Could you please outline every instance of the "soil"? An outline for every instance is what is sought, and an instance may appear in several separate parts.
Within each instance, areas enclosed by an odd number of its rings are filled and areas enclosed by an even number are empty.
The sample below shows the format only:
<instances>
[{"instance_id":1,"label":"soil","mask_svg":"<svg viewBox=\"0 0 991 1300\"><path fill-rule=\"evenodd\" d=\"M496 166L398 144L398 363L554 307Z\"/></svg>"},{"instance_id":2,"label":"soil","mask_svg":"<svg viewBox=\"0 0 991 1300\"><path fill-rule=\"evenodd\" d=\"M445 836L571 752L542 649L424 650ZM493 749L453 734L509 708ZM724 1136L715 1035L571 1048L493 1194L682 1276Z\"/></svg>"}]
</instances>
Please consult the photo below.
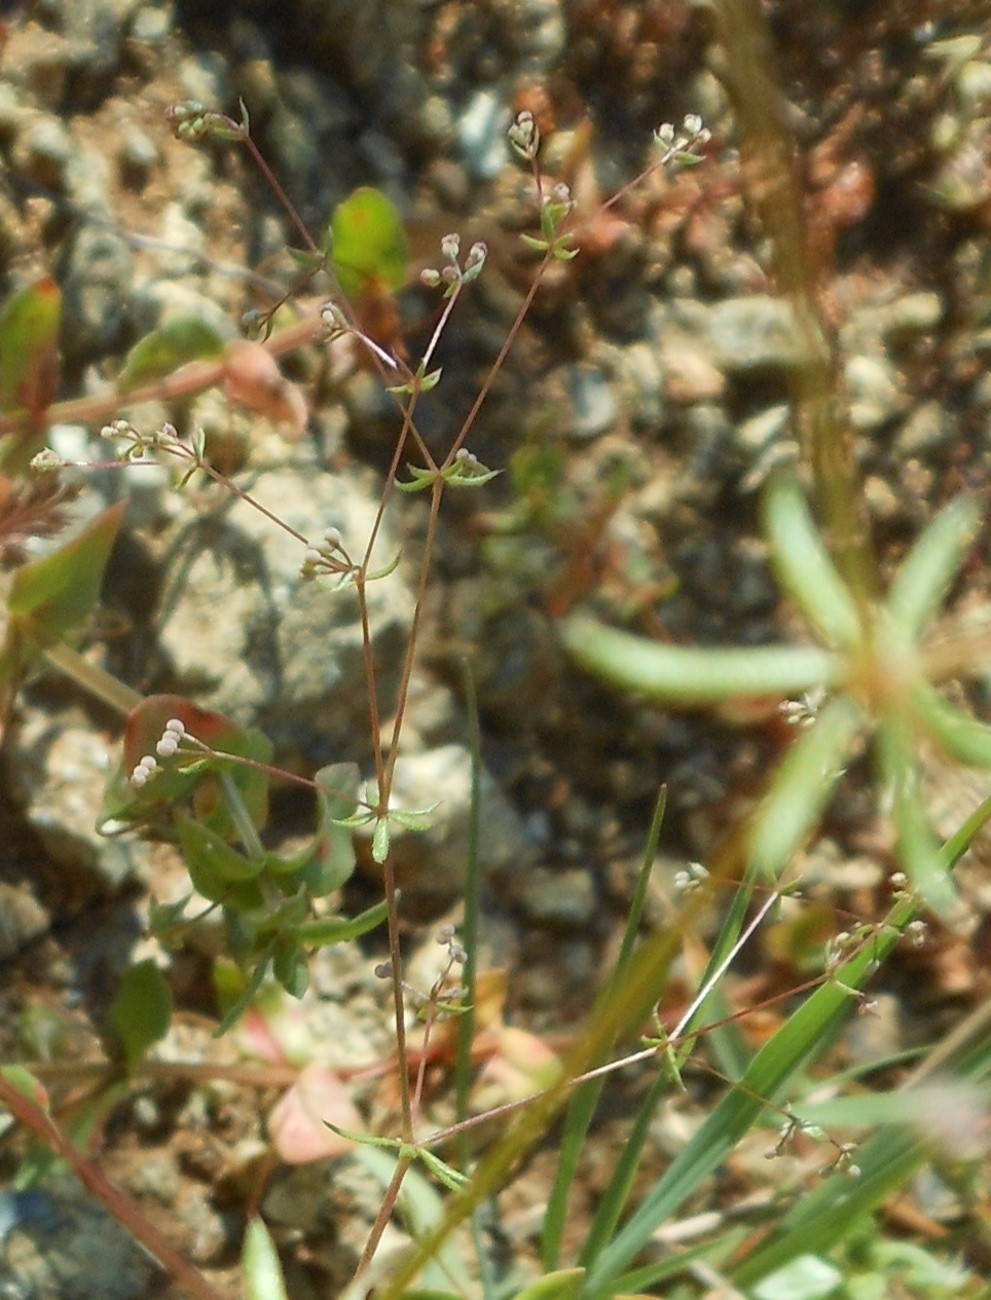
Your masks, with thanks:
<instances>
[{"instance_id":1,"label":"soil","mask_svg":"<svg viewBox=\"0 0 991 1300\"><path fill-rule=\"evenodd\" d=\"M370 28L354 6L223 4L126 6L128 29L112 67L98 75L81 54L52 92L39 72L70 26L57 3L16 6L5 20L0 89L70 125L74 146L107 159L108 215L90 223L123 236L135 277L161 274L162 213L181 198L199 244L183 275L232 322L299 275L283 246L300 241L245 152L223 142L192 146L170 135L163 114L199 81L234 118L244 97L259 147L311 229L358 183L380 186L405 214L416 264L440 265L438 238L454 227L489 244L489 263L438 352L444 384L420 412L431 450L448 446L502 343L533 269L516 238L531 216L524 168L494 165L463 125L487 87L504 111L533 110L555 168L581 202L576 262L560 264L538 296L469 439L474 454L507 473L488 490L446 504L425 612L423 662L429 681L462 699L461 663L467 655L479 690L484 763L540 847L533 873L489 901L482 965L506 970L496 1019L530 1034L524 1052L567 1047L618 944L658 786L667 783L668 809L645 925L662 926L675 907L674 870L721 852L789 739L778 716L682 715L618 696L568 663L556 635L557 619L575 607L682 644L759 644L808 635L771 581L758 522L759 487L786 439L769 433L792 394L788 365L772 349L754 364L712 359L691 331L692 311L775 295L778 272L735 76L705 10L654 0L492 3L377 4ZM791 134L815 299L834 345L874 549L886 577L942 503L988 489L991 103L985 5L911 0L880 6L774 0L764 7L778 65L780 118ZM382 1193L373 1170L350 1157L289 1166L273 1155L266 1123L277 1100L310 1060L334 1065L373 1130L391 1133L397 1100L387 988L372 976L382 940L321 956L301 1019L282 1008L219 1040L210 976L216 934L167 958L177 1015L169 1036L134 1083L97 1111L91 1145L102 1169L223 1295L242 1295L238 1257L245 1218L260 1205L281 1249L294 1300L340 1294L353 1270ZM123 966L154 950L144 935L150 896L171 896L180 866L162 846L138 875L119 885L74 884L44 846L9 773L1 801L0 1060L31 1059L68 1123L102 1086L100 1028ZM806 862L807 901L768 930L726 985L734 1008L769 1004L742 1022L754 1045L781 1021L774 998L803 983L826 932L884 915L893 847L859 759ZM940 1038L989 993L989 859L979 844L963 877L978 926L966 939L934 931L921 950L901 953L876 990L877 1016L844 1039L837 1062L863 1065ZM4 288L41 266L72 277L71 240L91 219L26 149L14 105L0 106ZM311 401L310 432L330 472L347 461L383 473L396 437L391 408L367 397L367 373L336 390L314 346L283 363ZM11 1180L18 1226L0 1229L0 1297L21 1300L101 1294L77 1255L59 1273L31 1253L34 1236L91 1237L86 1198L62 1179L37 1219ZM490 1248L508 1277L528 1277L556 1156L551 1137L494 1205ZM650 1074L631 1069L610 1093L584 1161L570 1234L578 1243ZM645 164L653 128L699 110L714 132L705 163L669 178L652 175L605 215L591 215ZM775 1193L757 1133L686 1217L764 1203ZM98 347L80 340L65 349L60 399L109 383L140 329L127 320ZM928 785L940 834L950 834L987 791L984 779L932 760ZM719 1087L703 1068L660 1120L646 1187ZM136 604L141 577L115 605L145 640L92 643L140 691L159 688ZM941 638L987 623L987 537L982 534L952 600ZM924 1198L913 1206L915 1231L967 1241L978 1272L991 1246L958 1203L946 1217ZM413 271L392 317L390 344L417 355L434 317ZM168 1299L187 1292L143 1260L116 1267L121 1297ZM241 475L293 450L272 431L216 450ZM439 915L409 907L403 930L413 968L428 970L446 900ZM430 1126L451 1121L451 1070L442 1035L425 1082ZM37 683L16 706L25 713L80 703L62 687ZM33 1153L16 1130L0 1134L0 1176L11 1179ZM415 555L426 513L401 504L405 549ZM344 892L349 913L375 902L377 885L362 876ZM691 998L691 945L663 1011ZM303 831L306 813L285 799L286 833ZM505 1064L506 1042L492 1039L488 1064ZM969 701L986 716L986 687Z\"/></svg>"}]
</instances>

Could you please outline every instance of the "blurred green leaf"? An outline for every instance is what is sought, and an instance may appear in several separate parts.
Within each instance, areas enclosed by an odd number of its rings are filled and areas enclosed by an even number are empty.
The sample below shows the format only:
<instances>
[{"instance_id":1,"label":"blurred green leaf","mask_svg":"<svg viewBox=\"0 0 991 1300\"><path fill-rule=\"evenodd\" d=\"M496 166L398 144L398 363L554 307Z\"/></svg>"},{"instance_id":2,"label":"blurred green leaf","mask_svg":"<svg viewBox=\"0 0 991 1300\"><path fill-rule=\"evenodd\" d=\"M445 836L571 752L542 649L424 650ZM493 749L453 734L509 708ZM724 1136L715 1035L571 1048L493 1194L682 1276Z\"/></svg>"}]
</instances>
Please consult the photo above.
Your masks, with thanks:
<instances>
[{"instance_id":1,"label":"blurred green leaf","mask_svg":"<svg viewBox=\"0 0 991 1300\"><path fill-rule=\"evenodd\" d=\"M751 828L749 855L759 874L772 879L777 877L817 823L843 771L843 765L854 737L863 723L862 714L852 700L841 696L829 702L808 728L802 730L787 752L774 776L769 792L758 810Z\"/></svg>"},{"instance_id":2,"label":"blurred green leaf","mask_svg":"<svg viewBox=\"0 0 991 1300\"><path fill-rule=\"evenodd\" d=\"M571 615L560 622L561 635L568 652L584 668L612 684L685 707L758 697L788 698L817 686L829 687L835 684L845 668L842 659L831 651L808 646L758 646L742 648L701 648L660 643L600 624L584 615Z\"/></svg>"},{"instance_id":3,"label":"blurred green leaf","mask_svg":"<svg viewBox=\"0 0 991 1300\"><path fill-rule=\"evenodd\" d=\"M126 506L122 501L102 512L76 537L50 554L21 566L15 574L6 603L8 611L26 638L39 648L57 641L82 623L99 597L104 570L117 534Z\"/></svg>"},{"instance_id":4,"label":"blurred green leaf","mask_svg":"<svg viewBox=\"0 0 991 1300\"><path fill-rule=\"evenodd\" d=\"M246 1290L246 1300L289 1300L278 1254L270 1235L261 1219L256 1217L249 1222L245 1234L242 1255L242 1261Z\"/></svg>"},{"instance_id":5,"label":"blurred green leaf","mask_svg":"<svg viewBox=\"0 0 991 1300\"><path fill-rule=\"evenodd\" d=\"M129 352L118 380L119 391L125 392L141 384L169 374L188 362L218 356L223 350L224 342L216 330L198 316L178 316L140 339Z\"/></svg>"},{"instance_id":6,"label":"blurred green leaf","mask_svg":"<svg viewBox=\"0 0 991 1300\"><path fill-rule=\"evenodd\" d=\"M405 282L408 258L407 239L395 207L379 190L362 186L335 208L323 250L330 253L332 265L343 290L351 298L358 298L370 287L395 291Z\"/></svg>"},{"instance_id":7,"label":"blurred green leaf","mask_svg":"<svg viewBox=\"0 0 991 1300\"><path fill-rule=\"evenodd\" d=\"M129 1073L133 1072L151 1046L162 1039L168 1031L172 1013L172 996L167 980L151 958L131 966L124 976L107 1017L105 1028L110 1040L110 1049L113 1056L121 1060Z\"/></svg>"},{"instance_id":8,"label":"blurred green leaf","mask_svg":"<svg viewBox=\"0 0 991 1300\"><path fill-rule=\"evenodd\" d=\"M899 567L891 586L887 601L887 608L893 622L906 637L917 638L936 611L974 536L981 519L981 510L975 500L960 498L941 511L923 531Z\"/></svg>"},{"instance_id":9,"label":"blurred green leaf","mask_svg":"<svg viewBox=\"0 0 991 1300\"><path fill-rule=\"evenodd\" d=\"M72 540L50 554L22 565L14 574L6 600L7 624L4 642L0 655L0 694L8 693L39 651L60 641L83 624L99 597L105 568L125 510L125 503L119 503L103 512Z\"/></svg>"},{"instance_id":10,"label":"blurred green leaf","mask_svg":"<svg viewBox=\"0 0 991 1300\"><path fill-rule=\"evenodd\" d=\"M517 1293L515 1300L574 1300L581 1295L585 1272L582 1267L554 1272L546 1275Z\"/></svg>"},{"instance_id":11,"label":"blurred green leaf","mask_svg":"<svg viewBox=\"0 0 991 1300\"><path fill-rule=\"evenodd\" d=\"M57 342L61 316L61 294L53 279L45 276L10 296L0 311L0 409L7 411L23 408L35 416L45 409L53 397L57 370Z\"/></svg>"},{"instance_id":12,"label":"blurred green leaf","mask_svg":"<svg viewBox=\"0 0 991 1300\"><path fill-rule=\"evenodd\" d=\"M782 589L794 599L830 644L850 648L858 644L861 637L861 622L859 612L846 586L834 565L815 526L803 494L791 475L779 475L772 478L763 500L764 529L770 543L775 573Z\"/></svg>"}]
</instances>

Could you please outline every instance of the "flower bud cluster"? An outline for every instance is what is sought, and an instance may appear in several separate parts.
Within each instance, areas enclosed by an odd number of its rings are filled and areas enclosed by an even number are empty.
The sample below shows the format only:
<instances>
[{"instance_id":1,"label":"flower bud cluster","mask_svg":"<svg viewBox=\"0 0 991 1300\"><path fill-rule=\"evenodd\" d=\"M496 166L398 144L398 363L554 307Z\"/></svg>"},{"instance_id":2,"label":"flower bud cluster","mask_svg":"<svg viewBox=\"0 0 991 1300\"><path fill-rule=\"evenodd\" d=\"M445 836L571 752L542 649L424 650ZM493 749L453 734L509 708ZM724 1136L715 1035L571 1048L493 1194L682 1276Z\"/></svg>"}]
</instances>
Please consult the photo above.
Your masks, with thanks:
<instances>
[{"instance_id":1,"label":"flower bud cluster","mask_svg":"<svg viewBox=\"0 0 991 1300\"><path fill-rule=\"evenodd\" d=\"M146 459L157 449L174 450L180 443L177 431L171 423L165 422L157 429L149 433L138 429L127 419L116 419L101 429L100 434L101 439L113 441L119 444L118 455L122 460L131 461Z\"/></svg>"},{"instance_id":2,"label":"flower bud cluster","mask_svg":"<svg viewBox=\"0 0 991 1300\"><path fill-rule=\"evenodd\" d=\"M468 954L462 946L455 939L455 927L452 923L446 922L440 928L437 935L437 943L446 947L451 962L456 965L466 965L468 958Z\"/></svg>"},{"instance_id":3,"label":"flower bud cluster","mask_svg":"<svg viewBox=\"0 0 991 1300\"><path fill-rule=\"evenodd\" d=\"M129 779L131 786L137 789L143 789L159 770L159 759L171 758L177 753L186 734L186 727L180 719L172 718L166 722L164 730L155 747L156 754L143 756L131 773Z\"/></svg>"},{"instance_id":4,"label":"flower bud cluster","mask_svg":"<svg viewBox=\"0 0 991 1300\"><path fill-rule=\"evenodd\" d=\"M703 125L701 117L697 114L689 114L684 117L680 128L676 128L673 123L664 123L653 132L655 140L662 153L660 161L663 164L673 160L684 162L696 162L702 159L695 151L704 147L711 140L711 131Z\"/></svg>"},{"instance_id":5,"label":"flower bud cluster","mask_svg":"<svg viewBox=\"0 0 991 1300\"><path fill-rule=\"evenodd\" d=\"M540 142L540 133L535 121L531 112L524 110L519 113L507 132L510 144L520 157L529 162L535 159L539 150Z\"/></svg>"},{"instance_id":6,"label":"flower bud cluster","mask_svg":"<svg viewBox=\"0 0 991 1300\"><path fill-rule=\"evenodd\" d=\"M675 873L673 882L676 891L682 894L692 893L700 889L709 877L709 872L701 863L693 861L688 864L686 869L679 870Z\"/></svg>"},{"instance_id":7,"label":"flower bud cluster","mask_svg":"<svg viewBox=\"0 0 991 1300\"><path fill-rule=\"evenodd\" d=\"M336 576L346 576L354 571L353 562L343 546L341 532L335 527L328 527L324 532L322 540L318 545L307 546L300 572L303 580L312 580L322 574L332 574Z\"/></svg>"},{"instance_id":8,"label":"flower bud cluster","mask_svg":"<svg viewBox=\"0 0 991 1300\"><path fill-rule=\"evenodd\" d=\"M809 727L815 722L826 698L826 690L820 686L816 686L804 692L798 700L785 700L779 706L779 711L787 724L794 727Z\"/></svg>"},{"instance_id":9,"label":"flower bud cluster","mask_svg":"<svg viewBox=\"0 0 991 1300\"><path fill-rule=\"evenodd\" d=\"M486 260L488 249L484 242L479 241L472 244L462 265L460 259L460 236L456 233L451 233L444 236L441 241L441 251L449 264L440 270L428 268L421 272L421 282L429 287L435 287L443 282L449 295L459 285L469 283L479 276Z\"/></svg>"},{"instance_id":10,"label":"flower bud cluster","mask_svg":"<svg viewBox=\"0 0 991 1300\"><path fill-rule=\"evenodd\" d=\"M188 142L196 141L209 135L217 139L236 140L243 138L247 131L246 121L240 125L221 113L209 110L201 103L195 100L187 100L170 105L165 111L165 118L176 138Z\"/></svg>"}]
</instances>

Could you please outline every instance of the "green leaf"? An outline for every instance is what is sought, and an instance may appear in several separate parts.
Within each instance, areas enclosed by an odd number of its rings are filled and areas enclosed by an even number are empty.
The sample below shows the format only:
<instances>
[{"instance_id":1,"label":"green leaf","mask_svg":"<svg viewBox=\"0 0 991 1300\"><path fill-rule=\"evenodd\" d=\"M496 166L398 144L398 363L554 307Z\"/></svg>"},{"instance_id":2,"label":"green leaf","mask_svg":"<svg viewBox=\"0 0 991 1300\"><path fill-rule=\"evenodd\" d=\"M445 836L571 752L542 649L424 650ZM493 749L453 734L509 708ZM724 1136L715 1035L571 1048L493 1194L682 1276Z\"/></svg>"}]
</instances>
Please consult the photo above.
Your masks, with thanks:
<instances>
[{"instance_id":1,"label":"green leaf","mask_svg":"<svg viewBox=\"0 0 991 1300\"><path fill-rule=\"evenodd\" d=\"M581 1294L586 1271L582 1267L554 1272L546 1275L517 1293L514 1300L576 1300Z\"/></svg>"},{"instance_id":2,"label":"green leaf","mask_svg":"<svg viewBox=\"0 0 991 1300\"><path fill-rule=\"evenodd\" d=\"M301 942L313 947L322 947L351 940L367 933L384 923L388 914L387 902L383 900L352 919L332 917L308 922L300 926L297 934Z\"/></svg>"},{"instance_id":3,"label":"green leaf","mask_svg":"<svg viewBox=\"0 0 991 1300\"><path fill-rule=\"evenodd\" d=\"M780 874L819 819L842 773L842 765L862 722L860 711L848 698L838 697L826 705L810 727L802 729L783 759L774 777L769 792L754 818L750 833L749 860L761 875L774 879Z\"/></svg>"},{"instance_id":4,"label":"green leaf","mask_svg":"<svg viewBox=\"0 0 991 1300\"><path fill-rule=\"evenodd\" d=\"M8 618L5 637L0 654L0 696L5 695L42 650L61 641L84 622L99 597L104 572L125 508L125 503L120 503L103 512L81 533L53 553L23 565L14 574L6 600Z\"/></svg>"},{"instance_id":5,"label":"green leaf","mask_svg":"<svg viewBox=\"0 0 991 1300\"><path fill-rule=\"evenodd\" d=\"M763 500L763 523L770 545L775 574L781 587L802 610L808 619L832 645L853 648L861 638L861 622L856 605L827 552L799 487L790 475L773 476Z\"/></svg>"},{"instance_id":6,"label":"green leaf","mask_svg":"<svg viewBox=\"0 0 991 1300\"><path fill-rule=\"evenodd\" d=\"M875 735L874 750L879 769L879 780L886 797L891 800L891 818L897 834L897 857L913 888L928 907L950 927L966 919L966 909L943 862L935 836L929 824L919 786L919 771L915 760L916 748L908 719L900 712L891 711L883 720Z\"/></svg>"},{"instance_id":7,"label":"green leaf","mask_svg":"<svg viewBox=\"0 0 991 1300\"><path fill-rule=\"evenodd\" d=\"M379 817L376 821L372 839L372 857L375 862L380 865L384 863L388 856L390 845L390 830L388 817Z\"/></svg>"},{"instance_id":8,"label":"green leaf","mask_svg":"<svg viewBox=\"0 0 991 1300\"><path fill-rule=\"evenodd\" d=\"M389 816L391 820L404 829L414 833L422 833L430 829L433 823L432 814L440 804L436 803L423 809L407 810L396 809L390 810Z\"/></svg>"},{"instance_id":9,"label":"green leaf","mask_svg":"<svg viewBox=\"0 0 991 1300\"><path fill-rule=\"evenodd\" d=\"M10 411L21 408L36 415L45 409L54 395L54 376L57 369L57 343L61 313L61 294L54 281L47 275L10 296L0 311L0 409Z\"/></svg>"},{"instance_id":10,"label":"green leaf","mask_svg":"<svg viewBox=\"0 0 991 1300\"><path fill-rule=\"evenodd\" d=\"M180 846L189 875L196 889L209 900L224 903L229 896L229 884L253 880L260 875L264 865L264 859L252 860L237 852L220 836L199 822L180 813L175 818Z\"/></svg>"},{"instance_id":11,"label":"green leaf","mask_svg":"<svg viewBox=\"0 0 991 1300\"><path fill-rule=\"evenodd\" d=\"M171 373L183 365L192 361L217 356L223 351L224 343L216 329L197 316L178 316L139 340L129 352L118 380L119 391L125 392L139 385Z\"/></svg>"},{"instance_id":12,"label":"green leaf","mask_svg":"<svg viewBox=\"0 0 991 1300\"><path fill-rule=\"evenodd\" d=\"M325 251L330 251L332 265L342 289L351 298L358 298L370 287L395 291L406 281L408 254L406 237L395 206L379 191L370 187L360 187L336 208L331 219Z\"/></svg>"},{"instance_id":13,"label":"green leaf","mask_svg":"<svg viewBox=\"0 0 991 1300\"><path fill-rule=\"evenodd\" d=\"M6 602L8 612L24 636L39 648L58 641L84 621L99 597L105 567L118 532L126 505L122 502L100 513L82 532L55 552L21 566L15 574Z\"/></svg>"},{"instance_id":14,"label":"green leaf","mask_svg":"<svg viewBox=\"0 0 991 1300\"><path fill-rule=\"evenodd\" d=\"M788 698L819 685L828 689L842 680L846 670L844 661L831 651L805 646L730 648L695 648L666 644L607 627L583 615L571 615L559 624L565 648L583 668L617 686L686 707L763 697Z\"/></svg>"},{"instance_id":15,"label":"green leaf","mask_svg":"<svg viewBox=\"0 0 991 1300\"><path fill-rule=\"evenodd\" d=\"M912 707L923 727L944 751L963 764L980 768L991 768L991 728L955 707L927 683L917 683L912 692Z\"/></svg>"},{"instance_id":16,"label":"green leaf","mask_svg":"<svg viewBox=\"0 0 991 1300\"><path fill-rule=\"evenodd\" d=\"M126 972L107 1017L106 1030L111 1039L110 1048L113 1055L122 1061L128 1073L132 1073L152 1045L164 1038L170 1026L172 1011L171 991L165 977L151 958L134 965Z\"/></svg>"},{"instance_id":17,"label":"green leaf","mask_svg":"<svg viewBox=\"0 0 991 1300\"><path fill-rule=\"evenodd\" d=\"M314 780L318 787L319 821L313 856L314 864L307 878L313 894L322 897L341 887L353 874L356 861L353 838L349 830L338 824L340 819L354 812L360 776L357 764L344 763L321 768L315 775Z\"/></svg>"},{"instance_id":18,"label":"green leaf","mask_svg":"<svg viewBox=\"0 0 991 1300\"><path fill-rule=\"evenodd\" d=\"M814 1255L804 1255L795 1259L783 1268L770 1275L752 1291L753 1300L795 1300L800 1297L804 1300L824 1300L828 1297L835 1297L844 1278L842 1272L834 1265Z\"/></svg>"},{"instance_id":19,"label":"green leaf","mask_svg":"<svg viewBox=\"0 0 991 1300\"><path fill-rule=\"evenodd\" d=\"M281 1266L275 1246L262 1220L256 1217L249 1222L245 1234L241 1260L246 1289L246 1300L289 1300Z\"/></svg>"},{"instance_id":20,"label":"green leaf","mask_svg":"<svg viewBox=\"0 0 991 1300\"><path fill-rule=\"evenodd\" d=\"M974 537L981 515L977 502L970 499L960 498L944 509L925 529L900 567L890 589L886 607L894 624L913 640L919 636L936 610Z\"/></svg>"},{"instance_id":21,"label":"green leaf","mask_svg":"<svg viewBox=\"0 0 991 1300\"><path fill-rule=\"evenodd\" d=\"M262 985L269 965L270 955L266 952L257 959L246 981L243 973L234 962L226 961L217 961L214 966L213 977L214 987L222 1012L222 1018L214 1033L214 1037L220 1037L231 1028L251 1004Z\"/></svg>"},{"instance_id":22,"label":"green leaf","mask_svg":"<svg viewBox=\"0 0 991 1300\"><path fill-rule=\"evenodd\" d=\"M293 997L300 998L305 994L309 983L308 970L304 954L300 950L292 935L279 935L275 946L272 969L274 977L285 990Z\"/></svg>"}]
</instances>

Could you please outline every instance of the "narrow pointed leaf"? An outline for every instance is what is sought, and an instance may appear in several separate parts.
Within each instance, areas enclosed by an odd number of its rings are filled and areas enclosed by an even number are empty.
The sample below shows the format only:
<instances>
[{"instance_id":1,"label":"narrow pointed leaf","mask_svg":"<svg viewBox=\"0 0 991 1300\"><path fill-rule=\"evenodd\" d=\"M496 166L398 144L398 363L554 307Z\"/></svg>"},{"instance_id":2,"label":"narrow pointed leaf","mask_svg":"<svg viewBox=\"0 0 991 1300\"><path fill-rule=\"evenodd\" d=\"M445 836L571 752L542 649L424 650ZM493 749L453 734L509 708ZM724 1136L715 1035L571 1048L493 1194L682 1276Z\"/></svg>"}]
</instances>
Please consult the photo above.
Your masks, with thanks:
<instances>
[{"instance_id":1,"label":"narrow pointed leaf","mask_svg":"<svg viewBox=\"0 0 991 1300\"><path fill-rule=\"evenodd\" d=\"M914 738L907 718L901 713L891 713L879 727L874 741L882 788L891 802L891 818L897 834L897 853L899 862L919 898L951 928L963 919L964 908L941 857L939 847L928 821L919 787L919 776L914 756Z\"/></svg>"},{"instance_id":2,"label":"narrow pointed leaf","mask_svg":"<svg viewBox=\"0 0 991 1300\"><path fill-rule=\"evenodd\" d=\"M759 647L716 649L667 645L608 627L582 615L573 615L559 624L565 648L582 667L614 685L684 707L692 707L732 700L768 697L782 700L821 685L827 689L841 680L845 668L840 657L828 651L806 646Z\"/></svg>"},{"instance_id":3,"label":"narrow pointed leaf","mask_svg":"<svg viewBox=\"0 0 991 1300\"><path fill-rule=\"evenodd\" d=\"M254 1217L246 1229L242 1254L242 1262L246 1291L246 1300L289 1300L288 1294L276 1248L262 1220Z\"/></svg>"},{"instance_id":4,"label":"narrow pointed leaf","mask_svg":"<svg viewBox=\"0 0 991 1300\"><path fill-rule=\"evenodd\" d=\"M9 613L26 639L40 648L57 641L80 626L98 600L104 572L126 508L125 503L120 503L104 511L73 539L50 554L21 566L15 574L6 602Z\"/></svg>"},{"instance_id":5,"label":"narrow pointed leaf","mask_svg":"<svg viewBox=\"0 0 991 1300\"><path fill-rule=\"evenodd\" d=\"M842 773L843 764L862 721L860 712L848 698L838 697L826 705L812 725L801 731L779 766L769 792L755 816L750 833L749 860L760 874L772 878L777 877L817 823Z\"/></svg>"},{"instance_id":6,"label":"narrow pointed leaf","mask_svg":"<svg viewBox=\"0 0 991 1300\"><path fill-rule=\"evenodd\" d=\"M887 605L892 621L907 637L914 638L920 635L936 610L974 537L981 515L976 501L962 497L942 511L926 528L902 563L890 589Z\"/></svg>"},{"instance_id":7,"label":"narrow pointed leaf","mask_svg":"<svg viewBox=\"0 0 991 1300\"><path fill-rule=\"evenodd\" d=\"M991 728L958 709L927 684L921 683L914 688L912 700L913 709L928 733L946 753L966 765L982 768L991 768Z\"/></svg>"},{"instance_id":8,"label":"narrow pointed leaf","mask_svg":"<svg viewBox=\"0 0 991 1300\"><path fill-rule=\"evenodd\" d=\"M856 605L824 546L802 493L794 479L786 475L772 477L763 501L764 528L769 540L773 565L779 584L823 636L833 645L847 647L855 646L861 635L860 621Z\"/></svg>"}]
</instances>

